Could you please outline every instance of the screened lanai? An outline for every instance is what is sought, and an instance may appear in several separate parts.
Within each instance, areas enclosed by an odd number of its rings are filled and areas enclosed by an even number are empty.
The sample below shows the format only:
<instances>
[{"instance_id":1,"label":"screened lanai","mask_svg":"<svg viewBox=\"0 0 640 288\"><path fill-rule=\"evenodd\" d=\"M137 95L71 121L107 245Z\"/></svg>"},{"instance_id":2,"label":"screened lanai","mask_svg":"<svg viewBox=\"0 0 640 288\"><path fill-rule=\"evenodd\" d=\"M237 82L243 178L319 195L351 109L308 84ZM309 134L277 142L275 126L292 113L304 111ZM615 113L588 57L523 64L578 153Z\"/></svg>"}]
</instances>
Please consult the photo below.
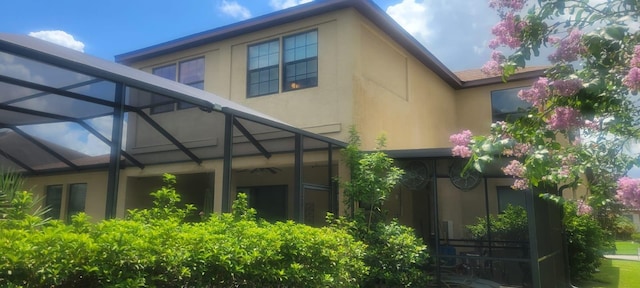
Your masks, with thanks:
<instances>
[{"instance_id":1,"label":"screened lanai","mask_svg":"<svg viewBox=\"0 0 640 288\"><path fill-rule=\"evenodd\" d=\"M120 170L127 166L142 170L151 165L187 162L199 164L206 160L218 159L223 161L222 210L228 212L232 161L234 157L253 156L269 158L274 154L284 153L293 154L296 203L302 202L303 176L303 156L305 151L327 151L327 161L331 162L333 149L345 146L343 142L304 131L216 95L144 72L24 35L0 34L0 167L19 171L27 175L44 175L100 169L108 171L105 218L115 217ZM183 111L191 121L179 123L173 119L158 119L150 113L151 108L168 103L178 103L191 108ZM139 141L152 141L172 148L136 151L126 146ZM184 127L197 132L207 143L196 145L193 136L182 133ZM300 204L295 215L301 215L305 212ZM144 139L135 135L139 133L145 133Z\"/></svg>"}]
</instances>

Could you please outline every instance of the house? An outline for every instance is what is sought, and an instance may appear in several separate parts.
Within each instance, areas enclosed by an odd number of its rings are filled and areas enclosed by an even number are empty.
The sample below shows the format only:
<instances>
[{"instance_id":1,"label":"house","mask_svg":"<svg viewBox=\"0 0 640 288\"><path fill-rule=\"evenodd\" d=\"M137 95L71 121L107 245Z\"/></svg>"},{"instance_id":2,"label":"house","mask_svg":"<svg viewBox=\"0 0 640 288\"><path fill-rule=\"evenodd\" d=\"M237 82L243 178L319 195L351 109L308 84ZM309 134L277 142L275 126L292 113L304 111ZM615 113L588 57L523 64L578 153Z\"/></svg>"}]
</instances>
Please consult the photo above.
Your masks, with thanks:
<instances>
[{"instance_id":1,"label":"house","mask_svg":"<svg viewBox=\"0 0 640 288\"><path fill-rule=\"evenodd\" d=\"M375 138L385 132L388 152L408 172L386 205L390 215L411 226L429 245L438 259L464 263L471 273L495 261L483 277L513 285L527 283L540 287L551 287L566 275L562 273L561 240L556 225L559 213L529 193L514 193L509 187L513 181L498 171L460 176L463 161L450 157L448 135L467 128L478 134L489 132L489 123L516 112L521 104L515 95L544 72L540 66L520 71L505 84L500 77L487 77L476 70L453 73L370 0L329 0L317 1L116 56L116 61L134 69L15 35L0 35L0 71L0 86L11 93L0 95L2 133L22 134L21 146L0 140L0 162L30 174L29 183L63 219L75 211L85 211L95 219L124 216L128 209L148 207L151 202L148 193L160 187L162 173L176 173L183 198L205 213L228 211L237 192L245 192L261 217L273 220L292 219L312 225L322 225L327 211L341 213L345 208L334 177L349 178L339 152L349 138L349 127L356 126L366 150L374 149ZM531 240L514 253L504 253L504 244L471 241L466 226L487 215L500 213L509 203L528 207ZM106 147L104 155L86 155L88 166L66 156L26 131L29 125L53 129L56 123L67 123L66 129L82 129ZM17 159L34 148L57 166L39 169L39 159ZM106 132L96 128L99 121L112 123ZM39 101L51 104L42 109ZM14 71L28 71L27 76Z\"/></svg>"}]
</instances>

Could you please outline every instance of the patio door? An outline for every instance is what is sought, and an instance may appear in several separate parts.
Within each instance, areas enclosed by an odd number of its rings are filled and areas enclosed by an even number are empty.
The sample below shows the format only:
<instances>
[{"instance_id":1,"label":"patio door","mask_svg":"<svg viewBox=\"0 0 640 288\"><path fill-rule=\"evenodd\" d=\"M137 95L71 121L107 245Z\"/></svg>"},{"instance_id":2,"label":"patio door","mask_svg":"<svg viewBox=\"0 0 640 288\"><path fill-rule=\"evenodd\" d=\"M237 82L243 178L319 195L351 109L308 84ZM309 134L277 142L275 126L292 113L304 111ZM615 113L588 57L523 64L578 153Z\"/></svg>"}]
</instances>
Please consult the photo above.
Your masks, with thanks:
<instances>
[{"instance_id":1,"label":"patio door","mask_svg":"<svg viewBox=\"0 0 640 288\"><path fill-rule=\"evenodd\" d=\"M237 188L238 192L243 192L247 194L250 208L251 207L257 210L257 216L271 222L278 221L283 221L288 219L287 200L287 185L278 185L276 186L260 186Z\"/></svg>"}]
</instances>

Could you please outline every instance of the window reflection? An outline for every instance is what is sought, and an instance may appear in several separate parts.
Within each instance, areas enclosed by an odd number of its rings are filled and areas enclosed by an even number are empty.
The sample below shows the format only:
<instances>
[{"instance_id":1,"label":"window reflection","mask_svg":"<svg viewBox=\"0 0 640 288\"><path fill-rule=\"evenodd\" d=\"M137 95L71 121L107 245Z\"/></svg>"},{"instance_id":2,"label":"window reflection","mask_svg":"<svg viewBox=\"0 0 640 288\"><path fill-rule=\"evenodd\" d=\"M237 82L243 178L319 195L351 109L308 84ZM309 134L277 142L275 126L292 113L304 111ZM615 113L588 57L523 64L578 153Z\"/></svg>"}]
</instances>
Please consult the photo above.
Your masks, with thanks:
<instances>
[{"instance_id":1,"label":"window reflection","mask_svg":"<svg viewBox=\"0 0 640 288\"><path fill-rule=\"evenodd\" d=\"M492 114L492 122L501 121L512 121L520 117L526 116L526 109L530 108L531 104L520 99L517 94L524 87L514 88L509 89L497 90L491 92Z\"/></svg>"}]
</instances>

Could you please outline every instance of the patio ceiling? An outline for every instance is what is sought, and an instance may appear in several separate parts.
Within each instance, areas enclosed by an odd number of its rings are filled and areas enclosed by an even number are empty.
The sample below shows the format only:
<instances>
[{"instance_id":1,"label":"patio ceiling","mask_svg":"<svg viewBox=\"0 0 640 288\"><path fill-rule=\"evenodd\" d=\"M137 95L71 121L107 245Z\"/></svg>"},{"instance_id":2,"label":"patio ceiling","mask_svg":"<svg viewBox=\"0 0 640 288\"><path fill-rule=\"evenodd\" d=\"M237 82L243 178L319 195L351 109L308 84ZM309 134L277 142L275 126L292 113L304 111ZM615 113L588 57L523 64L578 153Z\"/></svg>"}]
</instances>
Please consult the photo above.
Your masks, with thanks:
<instances>
[{"instance_id":1,"label":"patio ceiling","mask_svg":"<svg viewBox=\"0 0 640 288\"><path fill-rule=\"evenodd\" d=\"M116 156L123 165L136 166L143 170L146 165L188 161L200 163L204 160L253 155L268 157L275 153L290 153L296 150L296 137L301 136L303 150L345 146L343 142L304 131L219 96L122 65L107 61L28 36L0 33L0 167L11 168L31 174L38 174L57 171L90 169L109 166L109 159L115 146L119 152ZM171 125L162 124L149 114L149 108L169 102L185 102L200 108L189 109L189 113L202 113L199 119L207 119L207 127L198 128L214 141L206 145L194 145ZM138 128L150 131L168 148L136 152L127 141L127 127L135 121ZM225 141L226 133L228 121L233 135ZM188 123L194 127L200 123Z\"/></svg>"}]
</instances>

